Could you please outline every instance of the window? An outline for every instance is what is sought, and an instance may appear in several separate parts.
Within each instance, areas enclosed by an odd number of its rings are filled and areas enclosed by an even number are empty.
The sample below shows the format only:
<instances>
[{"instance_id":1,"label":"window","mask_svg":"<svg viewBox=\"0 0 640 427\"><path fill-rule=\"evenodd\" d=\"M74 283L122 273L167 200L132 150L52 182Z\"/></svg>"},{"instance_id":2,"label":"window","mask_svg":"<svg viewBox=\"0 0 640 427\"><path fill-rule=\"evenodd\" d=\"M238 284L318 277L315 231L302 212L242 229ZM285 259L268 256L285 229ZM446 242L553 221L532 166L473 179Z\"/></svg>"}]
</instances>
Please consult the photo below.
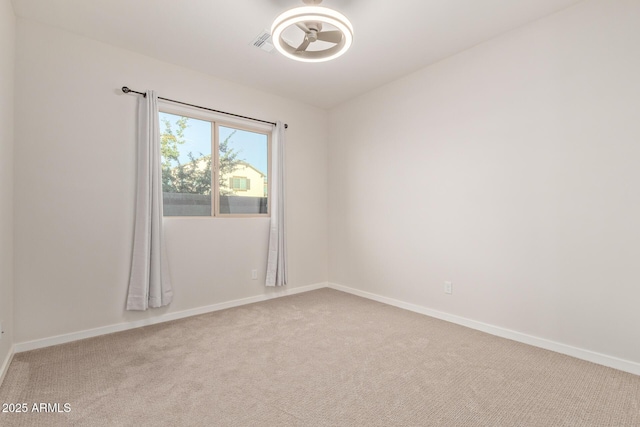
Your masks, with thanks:
<instances>
[{"instance_id":1,"label":"window","mask_svg":"<svg viewBox=\"0 0 640 427\"><path fill-rule=\"evenodd\" d=\"M270 130L250 126L231 124L184 112L160 111L163 197L164 216L265 216L269 214L268 191L268 174L270 155Z\"/></svg>"},{"instance_id":2,"label":"window","mask_svg":"<svg viewBox=\"0 0 640 427\"><path fill-rule=\"evenodd\" d=\"M231 184L231 189L234 191L245 191L250 190L250 180L246 177L233 177L230 182Z\"/></svg>"}]
</instances>

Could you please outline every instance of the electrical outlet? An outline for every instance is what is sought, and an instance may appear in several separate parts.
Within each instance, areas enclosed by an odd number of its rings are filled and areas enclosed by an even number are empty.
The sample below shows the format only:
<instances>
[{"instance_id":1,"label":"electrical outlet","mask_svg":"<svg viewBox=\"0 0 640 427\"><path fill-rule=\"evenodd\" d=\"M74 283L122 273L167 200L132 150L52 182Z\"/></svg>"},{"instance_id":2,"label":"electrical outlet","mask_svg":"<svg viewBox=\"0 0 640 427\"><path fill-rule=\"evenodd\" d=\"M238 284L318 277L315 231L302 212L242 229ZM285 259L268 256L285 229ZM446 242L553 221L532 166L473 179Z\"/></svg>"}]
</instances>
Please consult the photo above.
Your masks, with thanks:
<instances>
[{"instance_id":1,"label":"electrical outlet","mask_svg":"<svg viewBox=\"0 0 640 427\"><path fill-rule=\"evenodd\" d=\"M444 292L447 294L452 294L452 282L449 281L445 281L444 284Z\"/></svg>"},{"instance_id":2,"label":"electrical outlet","mask_svg":"<svg viewBox=\"0 0 640 427\"><path fill-rule=\"evenodd\" d=\"M257 280L258 276L257 278L257 269L253 269L252 271L251 269L251 276L252 280Z\"/></svg>"}]
</instances>

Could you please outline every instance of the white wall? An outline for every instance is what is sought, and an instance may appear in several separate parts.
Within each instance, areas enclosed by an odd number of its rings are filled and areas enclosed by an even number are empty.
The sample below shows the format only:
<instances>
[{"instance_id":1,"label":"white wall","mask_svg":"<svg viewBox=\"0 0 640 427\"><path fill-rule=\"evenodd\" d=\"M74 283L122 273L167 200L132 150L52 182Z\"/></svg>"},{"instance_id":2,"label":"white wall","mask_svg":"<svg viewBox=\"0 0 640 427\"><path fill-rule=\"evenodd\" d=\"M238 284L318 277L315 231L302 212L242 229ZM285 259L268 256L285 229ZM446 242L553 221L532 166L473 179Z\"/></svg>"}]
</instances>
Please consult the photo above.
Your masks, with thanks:
<instances>
[{"instance_id":1,"label":"white wall","mask_svg":"<svg viewBox=\"0 0 640 427\"><path fill-rule=\"evenodd\" d=\"M0 318L4 332L0 341L0 378L2 374L2 366L10 352L13 338L13 161L14 139L14 74L15 18L10 0L0 0Z\"/></svg>"},{"instance_id":2,"label":"white wall","mask_svg":"<svg viewBox=\"0 0 640 427\"><path fill-rule=\"evenodd\" d=\"M170 307L141 313L124 311L130 263L134 205L136 96L121 94L123 84L137 90L155 89L161 96L268 120L282 120L288 123L288 171L289 289L327 281L327 112L176 66L29 21L17 20L15 163L15 335L17 343L166 314L273 292L264 286L269 219L165 219L166 231L175 298ZM259 281L250 280L253 267L259 270Z\"/></svg>"},{"instance_id":3,"label":"white wall","mask_svg":"<svg viewBox=\"0 0 640 427\"><path fill-rule=\"evenodd\" d=\"M334 283L633 362L640 362L640 285L640 54L640 2L632 0L587 0L574 7L477 46L331 110L330 117L329 184L329 280ZM453 281L453 295L444 295L443 281Z\"/></svg>"}]
</instances>

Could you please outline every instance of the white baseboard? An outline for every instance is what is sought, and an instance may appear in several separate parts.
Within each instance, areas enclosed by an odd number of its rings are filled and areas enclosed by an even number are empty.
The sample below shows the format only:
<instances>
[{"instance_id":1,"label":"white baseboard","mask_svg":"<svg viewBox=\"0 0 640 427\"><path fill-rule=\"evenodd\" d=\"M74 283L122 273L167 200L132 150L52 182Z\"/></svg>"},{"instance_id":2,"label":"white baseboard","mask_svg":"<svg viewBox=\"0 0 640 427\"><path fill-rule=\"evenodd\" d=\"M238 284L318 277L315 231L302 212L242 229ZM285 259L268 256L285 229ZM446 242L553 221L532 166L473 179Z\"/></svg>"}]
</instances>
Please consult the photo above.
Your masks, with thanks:
<instances>
[{"instance_id":1,"label":"white baseboard","mask_svg":"<svg viewBox=\"0 0 640 427\"><path fill-rule=\"evenodd\" d=\"M323 282L316 284L292 288L284 287L270 288L270 293L215 304L182 311L169 313L159 316L147 319L137 321L115 324L81 331L35 340L17 343L14 344L14 352L18 353L65 343L112 333L170 321L207 313L226 309L276 298L310 291L327 287L327 283Z\"/></svg>"},{"instance_id":2,"label":"white baseboard","mask_svg":"<svg viewBox=\"0 0 640 427\"><path fill-rule=\"evenodd\" d=\"M570 356L637 375L640 375L640 363L630 361L560 343L477 321L435 310L383 296L337 284L329 283L327 287L379 302L425 315L457 324L497 336Z\"/></svg>"},{"instance_id":3,"label":"white baseboard","mask_svg":"<svg viewBox=\"0 0 640 427\"><path fill-rule=\"evenodd\" d=\"M15 346L12 345L5 359L0 367L0 386L1 386L4 380L6 374L13 358L13 356L15 352Z\"/></svg>"},{"instance_id":4,"label":"white baseboard","mask_svg":"<svg viewBox=\"0 0 640 427\"><path fill-rule=\"evenodd\" d=\"M25 342L15 343L0 369L0 385L3 380L14 353L18 353L112 333L165 322L235 307L268 300L274 298L306 292L327 287L393 306L457 324L504 338L556 352L640 376L640 363L630 361L564 344L466 318L364 291L333 283L322 282L317 284L293 288L276 288L270 293L167 314L152 318L131 322L117 324Z\"/></svg>"}]
</instances>

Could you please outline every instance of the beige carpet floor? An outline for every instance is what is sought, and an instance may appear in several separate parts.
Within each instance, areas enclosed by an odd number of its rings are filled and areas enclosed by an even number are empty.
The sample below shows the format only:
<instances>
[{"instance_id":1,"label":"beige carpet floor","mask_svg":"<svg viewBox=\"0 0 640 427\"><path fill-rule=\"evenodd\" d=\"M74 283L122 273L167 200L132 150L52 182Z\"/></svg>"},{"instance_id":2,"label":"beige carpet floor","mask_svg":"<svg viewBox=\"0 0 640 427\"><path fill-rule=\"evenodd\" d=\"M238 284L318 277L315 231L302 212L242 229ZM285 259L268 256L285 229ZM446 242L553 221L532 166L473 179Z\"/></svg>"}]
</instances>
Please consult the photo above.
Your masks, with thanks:
<instances>
[{"instance_id":1,"label":"beige carpet floor","mask_svg":"<svg viewBox=\"0 0 640 427\"><path fill-rule=\"evenodd\" d=\"M69 403L70 413L0 413L0 426L545 426L640 426L640 377L490 335L330 289L320 290L15 355L0 392L1 403L27 403L30 411L34 403Z\"/></svg>"}]
</instances>

